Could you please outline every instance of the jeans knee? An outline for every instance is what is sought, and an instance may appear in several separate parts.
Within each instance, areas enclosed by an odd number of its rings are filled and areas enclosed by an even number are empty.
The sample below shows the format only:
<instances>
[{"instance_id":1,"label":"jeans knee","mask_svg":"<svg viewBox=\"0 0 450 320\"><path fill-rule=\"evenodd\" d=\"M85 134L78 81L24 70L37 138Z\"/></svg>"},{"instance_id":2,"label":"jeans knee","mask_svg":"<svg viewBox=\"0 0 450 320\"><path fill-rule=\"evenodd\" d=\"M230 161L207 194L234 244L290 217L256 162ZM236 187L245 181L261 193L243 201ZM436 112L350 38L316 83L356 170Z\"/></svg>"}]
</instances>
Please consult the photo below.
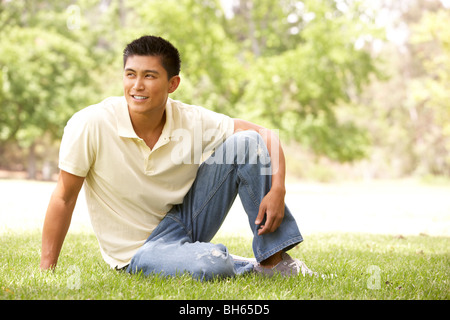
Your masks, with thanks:
<instances>
[{"instance_id":1,"label":"jeans knee","mask_svg":"<svg viewBox=\"0 0 450 320\"><path fill-rule=\"evenodd\" d=\"M156 274L163 276L175 276L185 273L189 273L193 278L201 281L210 280L216 278L232 277L235 273L233 260L225 246L221 244L201 243L202 242L188 243L164 243L161 241L156 241L145 244L134 256L128 268L128 272L133 273L137 273L141 272L145 275Z\"/></svg>"},{"instance_id":2,"label":"jeans knee","mask_svg":"<svg viewBox=\"0 0 450 320\"><path fill-rule=\"evenodd\" d=\"M236 164L253 164L270 165L270 160L269 153L266 145L260 133L252 130L247 130L245 131L240 131L231 136L226 147L226 157L227 161L234 160Z\"/></svg>"},{"instance_id":3,"label":"jeans knee","mask_svg":"<svg viewBox=\"0 0 450 320\"><path fill-rule=\"evenodd\" d=\"M231 136L232 137L237 141L246 140L250 139L256 141L262 141L262 137L260 133L256 131L252 130L241 130L243 131L238 131Z\"/></svg>"},{"instance_id":4,"label":"jeans knee","mask_svg":"<svg viewBox=\"0 0 450 320\"><path fill-rule=\"evenodd\" d=\"M212 245L202 251L197 253L196 260L194 264L196 270L192 270L193 276L200 280L211 280L215 278L220 278L231 277L235 275L234 264L232 257L229 255L228 250L224 245L220 244Z\"/></svg>"}]
</instances>

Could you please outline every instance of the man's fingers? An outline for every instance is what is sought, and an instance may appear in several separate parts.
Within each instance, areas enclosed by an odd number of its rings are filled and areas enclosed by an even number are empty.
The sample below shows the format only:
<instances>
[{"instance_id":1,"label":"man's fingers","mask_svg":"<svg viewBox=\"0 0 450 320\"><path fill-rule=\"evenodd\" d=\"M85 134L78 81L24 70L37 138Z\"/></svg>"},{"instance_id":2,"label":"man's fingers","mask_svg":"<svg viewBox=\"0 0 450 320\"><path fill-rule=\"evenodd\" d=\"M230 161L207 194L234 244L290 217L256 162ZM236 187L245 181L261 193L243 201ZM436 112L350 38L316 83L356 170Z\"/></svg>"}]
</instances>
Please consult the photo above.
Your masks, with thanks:
<instances>
[{"instance_id":1,"label":"man's fingers","mask_svg":"<svg viewBox=\"0 0 450 320\"><path fill-rule=\"evenodd\" d=\"M265 218L266 216L266 218L262 225L260 227L258 231L258 235L262 235L268 233L274 232L281 225L283 218L279 215L269 213L271 212L266 212Z\"/></svg>"},{"instance_id":2,"label":"man's fingers","mask_svg":"<svg viewBox=\"0 0 450 320\"><path fill-rule=\"evenodd\" d=\"M265 220L258 231L258 235L261 235L272 232L273 230L273 219L272 215L271 215L266 212L265 216Z\"/></svg>"},{"instance_id":3,"label":"man's fingers","mask_svg":"<svg viewBox=\"0 0 450 320\"><path fill-rule=\"evenodd\" d=\"M281 205L277 204L279 201L273 201L273 196L272 198L267 195L263 199L260 205L258 214L255 220L255 224L259 226L258 235L262 235L268 233L274 232L281 224L284 216L284 203Z\"/></svg>"},{"instance_id":4,"label":"man's fingers","mask_svg":"<svg viewBox=\"0 0 450 320\"><path fill-rule=\"evenodd\" d=\"M264 205L263 207L262 203L259 208L259 211L255 221L255 224L258 225L262 223L264 219L266 211L266 209Z\"/></svg>"}]
</instances>

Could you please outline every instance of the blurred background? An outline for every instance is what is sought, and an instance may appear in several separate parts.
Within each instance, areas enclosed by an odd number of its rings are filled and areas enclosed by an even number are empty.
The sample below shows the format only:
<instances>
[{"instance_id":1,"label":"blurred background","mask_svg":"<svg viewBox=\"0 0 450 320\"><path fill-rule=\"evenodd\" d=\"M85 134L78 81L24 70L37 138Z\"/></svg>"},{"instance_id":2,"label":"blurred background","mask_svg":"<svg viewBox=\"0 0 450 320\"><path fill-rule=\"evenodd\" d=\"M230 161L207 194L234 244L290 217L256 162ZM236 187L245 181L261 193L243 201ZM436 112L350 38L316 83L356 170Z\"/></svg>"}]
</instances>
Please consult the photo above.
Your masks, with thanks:
<instances>
[{"instance_id":1,"label":"blurred background","mask_svg":"<svg viewBox=\"0 0 450 320\"><path fill-rule=\"evenodd\" d=\"M122 50L127 43L144 34L159 35L168 39L179 49L182 57L182 85L172 97L236 117L241 117L279 131L286 148L290 177L327 182L343 179L389 179L415 176L424 179L443 179L450 176L450 1L436 0L358 0L150 0L146 1L104 0L57 1L53 0L0 0L0 168L3 176L14 173L32 179L53 180L58 171L57 165L59 142L66 122L75 111L114 95L122 95Z\"/></svg>"},{"instance_id":2,"label":"blurred background","mask_svg":"<svg viewBox=\"0 0 450 320\"><path fill-rule=\"evenodd\" d=\"M417 222L420 226L424 214L432 215L431 225L444 227L438 234L450 234L450 29L450 0L177 0L32 0L0 0L0 176L3 211L11 216L32 210L7 194L28 192L28 196L45 188L44 194L34 196L33 201L43 201L39 219L44 213L53 184L29 184L27 189L13 178L55 181L58 173L58 149L64 126L73 113L112 95L122 95L122 51L126 44L145 34L159 35L169 40L179 49L182 59L182 83L172 98L244 119L278 130L286 151L289 182L328 183L414 180L443 187L438 189L413 189L402 183L373 185L364 192L357 183L350 188L327 189L324 185L295 185L288 195L301 212L305 204L316 213L311 225L319 226L324 214L339 206L354 218L358 216L362 206L376 219L378 213L403 212L407 219L414 208L420 210ZM339 221L329 217L330 226L339 227ZM370 219L363 222L371 229ZM370 194L379 198L364 198ZM422 196L420 204L413 202ZM384 200L390 204L380 206Z\"/></svg>"}]
</instances>

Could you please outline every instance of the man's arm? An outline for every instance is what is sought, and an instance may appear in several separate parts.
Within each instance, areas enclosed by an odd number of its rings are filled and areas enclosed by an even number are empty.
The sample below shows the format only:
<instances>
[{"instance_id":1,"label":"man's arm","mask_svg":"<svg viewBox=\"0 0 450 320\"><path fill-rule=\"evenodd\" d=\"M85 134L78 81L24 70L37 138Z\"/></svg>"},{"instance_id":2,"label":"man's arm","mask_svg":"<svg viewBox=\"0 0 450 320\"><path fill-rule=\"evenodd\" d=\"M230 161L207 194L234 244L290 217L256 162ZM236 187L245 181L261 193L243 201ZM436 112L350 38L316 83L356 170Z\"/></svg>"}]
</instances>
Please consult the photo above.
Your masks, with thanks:
<instances>
[{"instance_id":1,"label":"man's arm","mask_svg":"<svg viewBox=\"0 0 450 320\"><path fill-rule=\"evenodd\" d=\"M85 178L76 176L61 170L56 187L51 197L44 222L42 238L42 247L40 267L42 270L55 269L62 246L70 224L72 215L77 199L80 190Z\"/></svg>"},{"instance_id":2,"label":"man's arm","mask_svg":"<svg viewBox=\"0 0 450 320\"><path fill-rule=\"evenodd\" d=\"M245 130L253 130L260 133L267 147L271 157L272 167L272 185L270 190L261 202L258 215L255 221L255 224L260 225L265 216L266 218L265 224L259 229L258 234L261 235L275 231L280 225L283 219L285 204L284 199L286 191L285 186L285 157L278 137L271 131L250 122L239 119L234 119L234 132Z\"/></svg>"}]
</instances>

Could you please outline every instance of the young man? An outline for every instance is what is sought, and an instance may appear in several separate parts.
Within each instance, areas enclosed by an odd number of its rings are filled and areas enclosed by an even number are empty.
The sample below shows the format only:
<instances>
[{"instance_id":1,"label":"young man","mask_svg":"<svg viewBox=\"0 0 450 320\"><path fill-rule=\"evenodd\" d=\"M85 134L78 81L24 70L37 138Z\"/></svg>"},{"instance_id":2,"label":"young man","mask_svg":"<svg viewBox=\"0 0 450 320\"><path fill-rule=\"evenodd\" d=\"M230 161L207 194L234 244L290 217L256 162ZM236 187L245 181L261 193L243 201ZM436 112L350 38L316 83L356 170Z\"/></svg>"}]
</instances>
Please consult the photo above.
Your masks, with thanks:
<instances>
[{"instance_id":1,"label":"young man","mask_svg":"<svg viewBox=\"0 0 450 320\"><path fill-rule=\"evenodd\" d=\"M57 185L51 197L43 228L41 269L55 268L80 189L84 183L91 221L104 259L111 267L134 273L172 275L187 272L197 279L206 280L252 271L268 275L278 272L287 275L309 272L305 265L285 253L303 240L294 219L284 203L285 189L285 164L283 152L278 139L273 133L255 124L216 113L200 107L188 105L168 98L180 84L180 59L178 51L167 41L159 37L144 36L127 45L124 51L123 97L113 97L77 112L67 124L61 143L59 166L61 170ZM223 221L237 194L239 194L254 234L253 245L256 263L232 257L223 245L210 243ZM215 152L201 164L202 154Z\"/></svg>"}]
</instances>

